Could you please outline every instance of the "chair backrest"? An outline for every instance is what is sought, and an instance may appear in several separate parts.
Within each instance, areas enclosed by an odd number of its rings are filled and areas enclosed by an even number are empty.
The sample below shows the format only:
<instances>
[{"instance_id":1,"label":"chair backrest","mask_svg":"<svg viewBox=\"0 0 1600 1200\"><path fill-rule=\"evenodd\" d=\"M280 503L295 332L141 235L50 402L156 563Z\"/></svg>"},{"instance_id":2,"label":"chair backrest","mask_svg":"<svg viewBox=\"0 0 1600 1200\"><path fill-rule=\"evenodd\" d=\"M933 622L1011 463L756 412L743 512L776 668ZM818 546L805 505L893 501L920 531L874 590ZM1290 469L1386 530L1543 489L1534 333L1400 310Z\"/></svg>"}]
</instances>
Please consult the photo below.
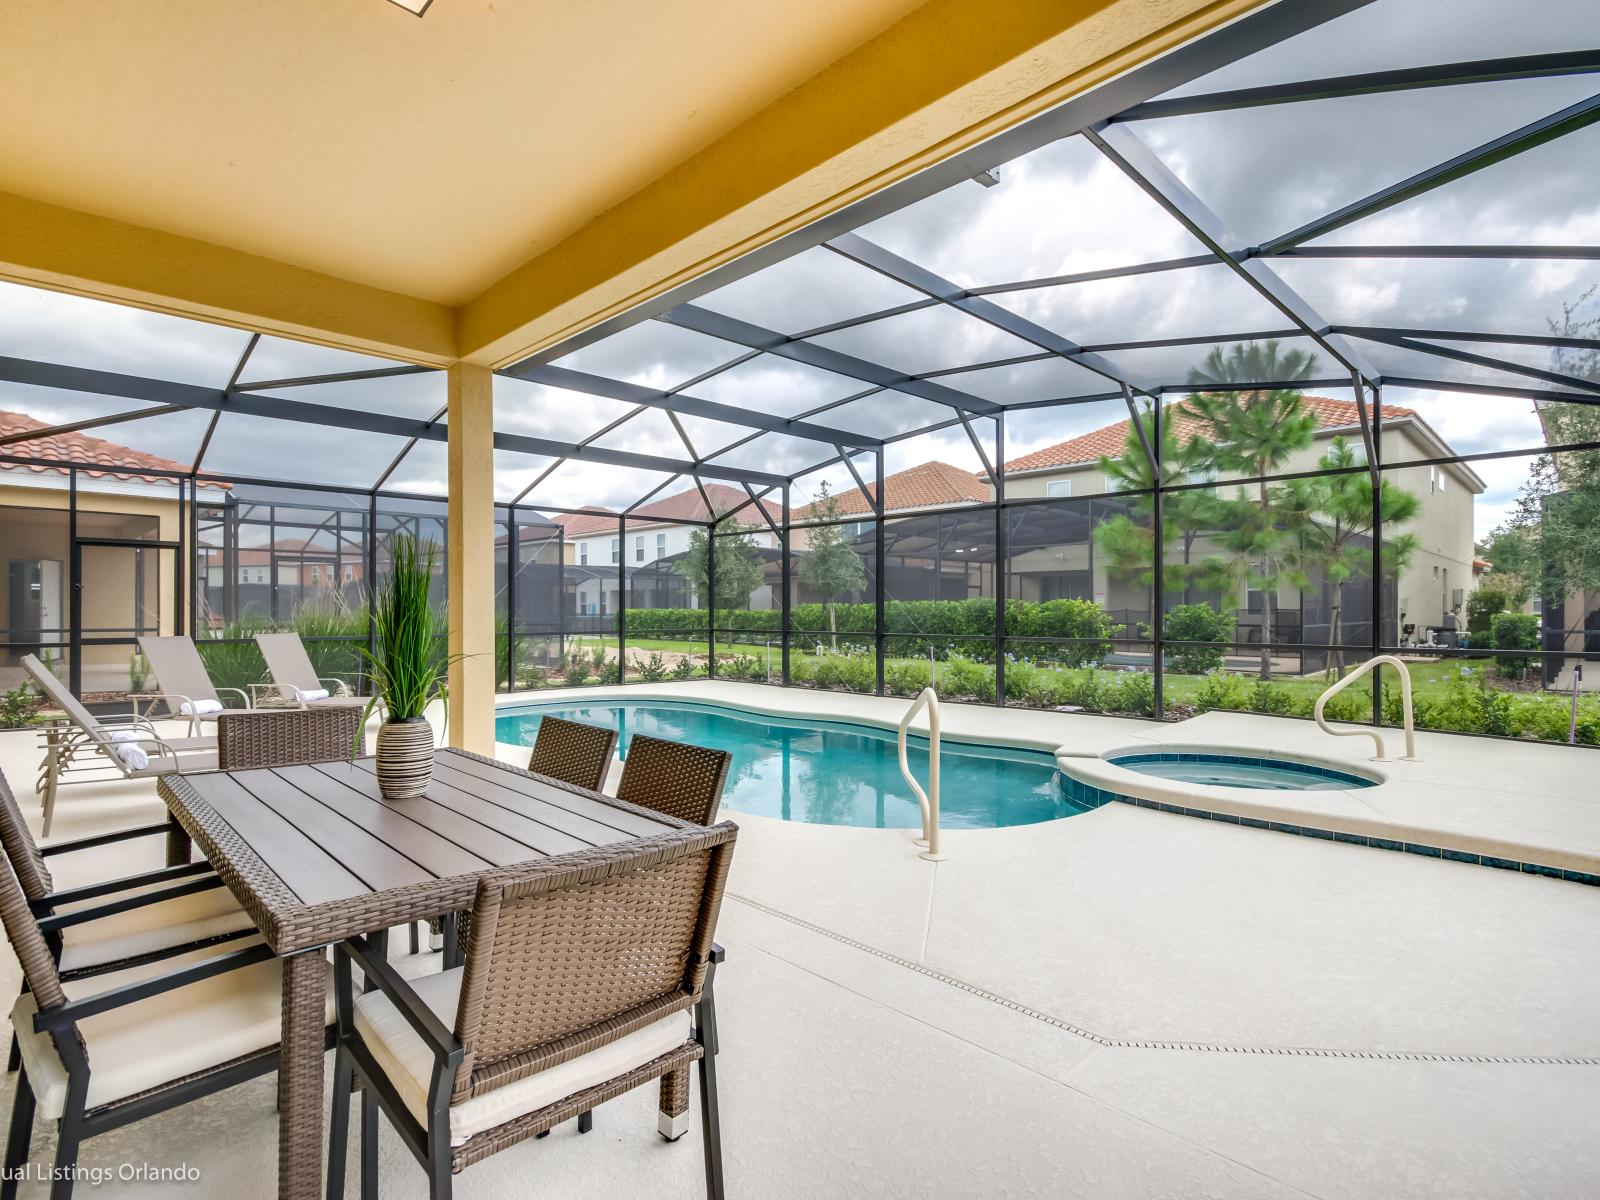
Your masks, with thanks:
<instances>
[{"instance_id":1,"label":"chair backrest","mask_svg":"<svg viewBox=\"0 0 1600 1200\"><path fill-rule=\"evenodd\" d=\"M15 873L8 864L0 864L0 920L4 926L7 937L22 967L25 979L41 1010L61 1006L66 1000L55 961Z\"/></svg>"},{"instance_id":2,"label":"chair backrest","mask_svg":"<svg viewBox=\"0 0 1600 1200\"><path fill-rule=\"evenodd\" d=\"M4 774L0 771L0 843L28 899L34 900L50 894L54 889L53 880L14 794Z\"/></svg>"},{"instance_id":3,"label":"chair backrest","mask_svg":"<svg viewBox=\"0 0 1600 1200\"><path fill-rule=\"evenodd\" d=\"M353 704L302 709L292 708L224 712L218 715L218 767L222 770L236 770L344 760L350 758L365 715L362 706Z\"/></svg>"},{"instance_id":4,"label":"chair backrest","mask_svg":"<svg viewBox=\"0 0 1600 1200\"><path fill-rule=\"evenodd\" d=\"M70 720L101 746L109 748L112 740L106 728L74 697L69 689L35 656L30 654L22 656L20 663L44 693L49 701L64 712Z\"/></svg>"},{"instance_id":5,"label":"chair backrest","mask_svg":"<svg viewBox=\"0 0 1600 1200\"><path fill-rule=\"evenodd\" d=\"M189 636L143 636L137 640L164 694L186 696L192 701L204 700L221 701L195 644Z\"/></svg>"},{"instance_id":6,"label":"chair backrest","mask_svg":"<svg viewBox=\"0 0 1600 1200\"><path fill-rule=\"evenodd\" d=\"M702 825L709 825L718 811L732 755L722 751L635 734L628 747L616 798Z\"/></svg>"},{"instance_id":7,"label":"chair backrest","mask_svg":"<svg viewBox=\"0 0 1600 1200\"><path fill-rule=\"evenodd\" d=\"M258 634L255 638L268 670L283 699L293 701L297 698L295 689L310 691L320 689L321 683L298 632L284 633Z\"/></svg>"},{"instance_id":8,"label":"chair backrest","mask_svg":"<svg viewBox=\"0 0 1600 1200\"><path fill-rule=\"evenodd\" d=\"M731 822L708 828L682 829L641 841L597 848L576 861L501 869L480 878L474 905L455 1031L465 1051L452 1096L456 1102L484 1093L607 1044L695 1003L701 991L737 830Z\"/></svg>"},{"instance_id":9,"label":"chair backrest","mask_svg":"<svg viewBox=\"0 0 1600 1200\"><path fill-rule=\"evenodd\" d=\"M532 772L552 777L589 790L601 790L612 761L618 736L614 730L547 716L542 718L528 768Z\"/></svg>"}]
</instances>

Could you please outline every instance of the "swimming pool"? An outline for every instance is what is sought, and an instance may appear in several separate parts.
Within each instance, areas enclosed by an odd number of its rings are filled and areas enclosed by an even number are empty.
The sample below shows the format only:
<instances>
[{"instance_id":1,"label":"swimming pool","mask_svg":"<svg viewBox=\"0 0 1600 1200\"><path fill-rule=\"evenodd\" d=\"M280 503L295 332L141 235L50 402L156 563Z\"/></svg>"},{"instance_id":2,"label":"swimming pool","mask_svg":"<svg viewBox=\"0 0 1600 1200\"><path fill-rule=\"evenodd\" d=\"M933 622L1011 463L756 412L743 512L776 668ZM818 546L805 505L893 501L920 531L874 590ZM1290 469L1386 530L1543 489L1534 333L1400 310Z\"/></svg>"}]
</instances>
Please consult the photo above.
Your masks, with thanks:
<instances>
[{"instance_id":1,"label":"swimming pool","mask_svg":"<svg viewBox=\"0 0 1600 1200\"><path fill-rule=\"evenodd\" d=\"M1295 760L1185 751L1128 754L1111 757L1106 761L1139 773L1176 781L1226 787L1278 790L1340 790L1375 786L1376 780L1335 769Z\"/></svg>"},{"instance_id":2,"label":"swimming pool","mask_svg":"<svg viewBox=\"0 0 1600 1200\"><path fill-rule=\"evenodd\" d=\"M920 806L899 771L896 732L851 723L781 718L721 706L672 701L630 701L598 699L591 702L560 702L500 711L496 720L496 740L531 747L544 714L619 729L623 758L635 732L727 750L733 755L724 800L734 811L809 823L886 828L920 828ZM1031 824L1073 815L1096 807L1069 799L1051 753L954 742L947 737L941 744L941 827L946 828L985 828ZM926 787L927 739L912 737L907 758L920 783Z\"/></svg>"}]
</instances>

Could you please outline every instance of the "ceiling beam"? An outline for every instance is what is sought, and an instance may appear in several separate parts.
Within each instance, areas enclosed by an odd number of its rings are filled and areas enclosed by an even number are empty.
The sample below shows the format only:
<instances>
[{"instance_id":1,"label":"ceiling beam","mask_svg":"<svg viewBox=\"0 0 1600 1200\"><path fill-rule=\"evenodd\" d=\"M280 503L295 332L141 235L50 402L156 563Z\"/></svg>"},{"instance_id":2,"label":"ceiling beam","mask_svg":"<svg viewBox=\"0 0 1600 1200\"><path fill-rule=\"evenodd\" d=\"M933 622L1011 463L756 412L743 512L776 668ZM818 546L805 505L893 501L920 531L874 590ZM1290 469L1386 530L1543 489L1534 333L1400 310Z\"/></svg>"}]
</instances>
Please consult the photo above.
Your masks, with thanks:
<instances>
[{"instance_id":1,"label":"ceiling beam","mask_svg":"<svg viewBox=\"0 0 1600 1200\"><path fill-rule=\"evenodd\" d=\"M1600 394L1600 383L1492 357L1403 337L1370 331L1360 336L1366 340L1486 368L1519 375L1557 385L1561 387Z\"/></svg>"},{"instance_id":2,"label":"ceiling beam","mask_svg":"<svg viewBox=\"0 0 1600 1200\"><path fill-rule=\"evenodd\" d=\"M521 364L501 373L527 381L630 403L663 409L667 412L693 416L830 443L841 440L865 446L881 445L881 439L797 419L789 419L743 407L705 400L681 392L663 391L553 365Z\"/></svg>"},{"instance_id":3,"label":"ceiling beam","mask_svg":"<svg viewBox=\"0 0 1600 1200\"><path fill-rule=\"evenodd\" d=\"M448 427L434 422L289 400L279 396L236 393L194 385L0 356L0 380L150 401L182 408L233 413L416 440L448 441ZM496 433L494 448L536 455L568 458L628 468L679 473L694 470L694 464L679 459L610 449L512 433ZM782 484L784 477L775 473L704 464L698 469L705 475L735 483Z\"/></svg>"},{"instance_id":4,"label":"ceiling beam","mask_svg":"<svg viewBox=\"0 0 1600 1200\"><path fill-rule=\"evenodd\" d=\"M1146 101L1115 117L1114 122L1127 122L1307 101L1506 80L1539 78L1600 72L1600 48L1575 51L1507 57L1386 70Z\"/></svg>"},{"instance_id":5,"label":"ceiling beam","mask_svg":"<svg viewBox=\"0 0 1600 1200\"><path fill-rule=\"evenodd\" d=\"M1397 182L1261 245L1261 252L1270 255L1324 235L1513 156L1587 126L1600 119L1600 93L1509 132Z\"/></svg>"},{"instance_id":6,"label":"ceiling beam","mask_svg":"<svg viewBox=\"0 0 1600 1200\"><path fill-rule=\"evenodd\" d=\"M1281 312L1348 372L1359 373L1373 384L1378 374L1357 350L1334 345L1323 332L1329 323L1261 259L1243 259L1225 249L1232 238L1223 221L1178 178L1129 127L1118 124L1085 131L1086 138L1262 297Z\"/></svg>"},{"instance_id":7,"label":"ceiling beam","mask_svg":"<svg viewBox=\"0 0 1600 1200\"><path fill-rule=\"evenodd\" d=\"M159 405L154 407L44 427L33 430L24 430L0 436L0 446L70 434L158 416L187 411L184 407L177 405Z\"/></svg>"},{"instance_id":8,"label":"ceiling beam","mask_svg":"<svg viewBox=\"0 0 1600 1200\"><path fill-rule=\"evenodd\" d=\"M892 389L981 415L992 415L1000 407L994 403L943 385L919 378L810 342L800 341L783 334L687 303L674 308L658 317L663 322L685 328L881 387Z\"/></svg>"}]
</instances>

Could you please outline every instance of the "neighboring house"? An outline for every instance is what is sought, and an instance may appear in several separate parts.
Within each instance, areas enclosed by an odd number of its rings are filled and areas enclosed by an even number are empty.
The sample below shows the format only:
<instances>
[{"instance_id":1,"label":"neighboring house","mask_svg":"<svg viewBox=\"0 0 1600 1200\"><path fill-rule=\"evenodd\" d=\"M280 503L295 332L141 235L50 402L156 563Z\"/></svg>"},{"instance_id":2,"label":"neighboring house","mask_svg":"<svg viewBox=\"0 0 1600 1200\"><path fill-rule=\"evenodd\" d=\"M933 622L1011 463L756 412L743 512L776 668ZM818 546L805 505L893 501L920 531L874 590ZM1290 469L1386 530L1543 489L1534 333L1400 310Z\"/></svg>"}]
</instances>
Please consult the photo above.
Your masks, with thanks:
<instances>
[{"instance_id":1,"label":"neighboring house","mask_svg":"<svg viewBox=\"0 0 1600 1200\"><path fill-rule=\"evenodd\" d=\"M552 514L537 523L518 529L526 563L529 545L559 541L572 607L567 610L578 616L611 617L619 611L619 589L626 583L630 607L696 607L700 599L675 565L688 550L693 533L712 517L699 488L692 487L648 503L641 512L619 523L622 513L592 505L573 513ZM769 561L768 581L750 595L749 607L765 609L776 605L779 541L753 506L747 506L735 517ZM750 501L742 488L706 481L703 489L717 513L726 513ZM762 505L775 524L781 520L781 507L763 500ZM560 537L555 539L551 526L559 527Z\"/></svg>"},{"instance_id":2,"label":"neighboring house","mask_svg":"<svg viewBox=\"0 0 1600 1200\"><path fill-rule=\"evenodd\" d=\"M1404 467L1384 473L1387 481L1418 496L1421 502L1418 518L1399 531L1417 535L1418 549L1385 600L1385 641L1396 638L1404 625L1416 625L1418 637L1464 612L1465 597L1474 585L1474 497L1484 491L1484 482L1467 464ZM1040 497L1068 499L1105 495L1114 486L1100 469L1101 457L1120 458L1125 451L1130 424L1124 420L1013 459L1005 465L1007 500ZM1114 612L1149 615L1148 594L1140 583L1114 578L1096 558L1092 536L1064 547L1012 555L1013 594L1023 599L1048 599L1063 596L1093 599ZM1395 463L1446 457L1455 453L1415 410L1387 405L1382 408L1380 458ZM1280 467L1283 474L1313 471L1335 437L1345 437L1364 459L1358 410L1354 402L1307 395L1303 401L1319 420L1313 443ZM1279 589L1276 606L1281 616L1276 640L1317 642L1317 626L1326 622L1327 595L1304 595L1286 583ZM1365 640L1368 634L1359 614L1370 613L1370 591L1364 586L1346 588L1345 640ZM1259 641L1262 604L1259 592L1234 597L1242 640ZM1207 429L1179 403L1165 409L1181 439L1204 437ZM1090 528L1113 515L1115 497L1098 502L1086 523ZM1188 551L1195 556L1208 552L1203 538ZM1221 597L1196 595L1186 599L1221 604Z\"/></svg>"},{"instance_id":3,"label":"neighboring house","mask_svg":"<svg viewBox=\"0 0 1600 1200\"><path fill-rule=\"evenodd\" d=\"M16 686L22 674L16 660L32 652L68 673L69 646L75 637L118 639L117 644L81 646L78 664L83 692L126 692L130 684L130 661L137 635L181 631L187 596L177 594L181 578L176 548L113 544L130 541L178 543L183 535L176 480L150 471L188 471L183 464L75 431L0 445L0 454L37 461L28 465L0 463L0 562L5 591L0 600L0 691ZM69 468L50 464L67 461L84 464L77 473L77 557L81 564L79 627L74 631L72 611L74 549ZM0 410L0 438L51 428L33 417ZM197 490L200 503L217 503L227 496L227 485L202 483Z\"/></svg>"}]
</instances>

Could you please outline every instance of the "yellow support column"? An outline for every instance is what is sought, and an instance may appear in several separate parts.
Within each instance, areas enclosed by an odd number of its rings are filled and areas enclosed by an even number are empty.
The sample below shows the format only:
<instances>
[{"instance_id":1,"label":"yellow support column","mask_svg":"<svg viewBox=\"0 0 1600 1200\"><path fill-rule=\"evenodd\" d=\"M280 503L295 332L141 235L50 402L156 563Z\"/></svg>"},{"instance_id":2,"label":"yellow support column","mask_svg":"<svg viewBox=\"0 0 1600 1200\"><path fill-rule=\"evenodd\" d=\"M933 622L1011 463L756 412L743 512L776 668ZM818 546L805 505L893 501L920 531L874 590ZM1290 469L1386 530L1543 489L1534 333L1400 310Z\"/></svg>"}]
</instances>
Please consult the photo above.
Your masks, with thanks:
<instances>
[{"instance_id":1,"label":"yellow support column","mask_svg":"<svg viewBox=\"0 0 1600 1200\"><path fill-rule=\"evenodd\" d=\"M495 650L495 606L493 478L493 373L487 368L459 361L448 370L448 581L449 651L460 656L449 669L449 745L491 756L494 748Z\"/></svg>"}]
</instances>

